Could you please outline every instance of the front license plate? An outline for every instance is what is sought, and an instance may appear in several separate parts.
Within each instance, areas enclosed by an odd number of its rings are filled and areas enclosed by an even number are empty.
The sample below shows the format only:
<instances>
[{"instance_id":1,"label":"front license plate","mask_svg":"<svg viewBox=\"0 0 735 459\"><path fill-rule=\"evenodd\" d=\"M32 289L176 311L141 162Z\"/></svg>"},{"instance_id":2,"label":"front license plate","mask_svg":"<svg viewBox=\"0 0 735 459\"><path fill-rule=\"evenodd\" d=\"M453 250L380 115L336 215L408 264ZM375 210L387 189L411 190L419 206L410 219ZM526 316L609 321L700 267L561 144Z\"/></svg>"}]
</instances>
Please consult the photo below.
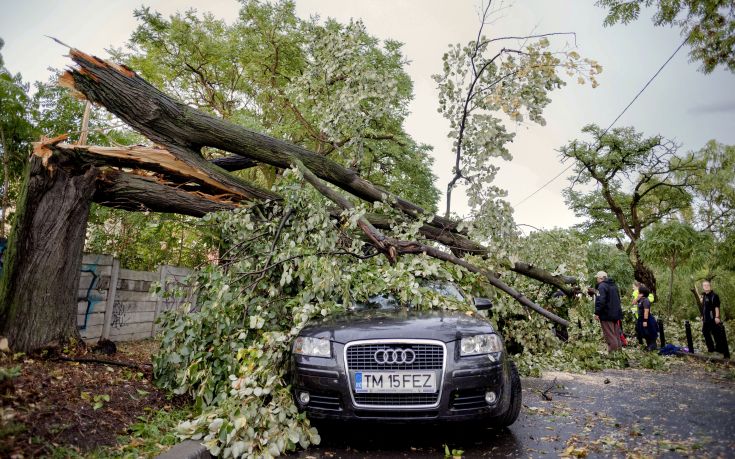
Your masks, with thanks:
<instances>
[{"instance_id":1,"label":"front license plate","mask_svg":"<svg viewBox=\"0 0 735 459\"><path fill-rule=\"evenodd\" d=\"M355 372L354 377L354 382L355 392L360 393L436 393L436 372L417 372L411 371L389 372L366 372Z\"/></svg>"}]
</instances>

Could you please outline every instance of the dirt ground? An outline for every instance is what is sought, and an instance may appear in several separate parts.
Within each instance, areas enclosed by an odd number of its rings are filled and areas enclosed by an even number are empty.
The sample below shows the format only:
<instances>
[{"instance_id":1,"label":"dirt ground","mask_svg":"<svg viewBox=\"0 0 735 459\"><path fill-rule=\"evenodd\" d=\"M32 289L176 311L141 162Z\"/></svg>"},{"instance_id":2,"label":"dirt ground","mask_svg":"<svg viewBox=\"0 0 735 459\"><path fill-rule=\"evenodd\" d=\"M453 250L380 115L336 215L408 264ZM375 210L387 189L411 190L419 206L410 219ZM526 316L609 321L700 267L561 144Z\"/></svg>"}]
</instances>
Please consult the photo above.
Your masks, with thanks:
<instances>
[{"instance_id":1,"label":"dirt ground","mask_svg":"<svg viewBox=\"0 0 735 459\"><path fill-rule=\"evenodd\" d=\"M409 427L405 426L340 426L321 430L322 445L297 454L300 458L444 457L446 445L449 450L461 450L464 458L485 457L539 458L544 457L613 457L628 458L673 457L722 458L735 457L735 369L671 357L676 360L667 373L641 369L610 370L582 375L565 373L545 373L542 378L523 378L523 409L517 422L506 430L483 430L460 426ZM546 400L541 394L545 392L552 400Z\"/></svg>"},{"instance_id":2,"label":"dirt ground","mask_svg":"<svg viewBox=\"0 0 735 459\"><path fill-rule=\"evenodd\" d=\"M20 365L20 375L0 383L0 457L37 457L49 454L53 447L66 446L82 453L103 445L114 445L118 436L126 433L126 429L148 410L165 409L174 402L167 400L163 392L155 388L151 382L151 355L159 345L152 340L118 344L117 353L111 356L94 353L89 349L76 351L73 355L63 355L64 358L96 359L123 363L130 366L88 362L71 362L47 356L21 357L0 356L0 370L8 370Z\"/></svg>"}]
</instances>

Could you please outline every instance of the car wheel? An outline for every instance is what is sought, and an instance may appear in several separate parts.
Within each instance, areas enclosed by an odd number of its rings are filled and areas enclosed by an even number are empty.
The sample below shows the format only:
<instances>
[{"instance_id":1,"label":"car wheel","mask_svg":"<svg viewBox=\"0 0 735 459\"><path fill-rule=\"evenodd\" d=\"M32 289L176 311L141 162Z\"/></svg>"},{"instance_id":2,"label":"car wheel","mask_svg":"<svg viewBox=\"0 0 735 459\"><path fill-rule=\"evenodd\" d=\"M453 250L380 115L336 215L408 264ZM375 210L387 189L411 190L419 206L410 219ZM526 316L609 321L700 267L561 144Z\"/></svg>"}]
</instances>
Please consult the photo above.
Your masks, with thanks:
<instances>
[{"instance_id":1,"label":"car wheel","mask_svg":"<svg viewBox=\"0 0 735 459\"><path fill-rule=\"evenodd\" d=\"M500 428L512 425L518 418L522 404L522 390L520 377L515 363L510 362L511 382L511 399L508 408L504 413L493 419L492 423L493 427Z\"/></svg>"}]
</instances>

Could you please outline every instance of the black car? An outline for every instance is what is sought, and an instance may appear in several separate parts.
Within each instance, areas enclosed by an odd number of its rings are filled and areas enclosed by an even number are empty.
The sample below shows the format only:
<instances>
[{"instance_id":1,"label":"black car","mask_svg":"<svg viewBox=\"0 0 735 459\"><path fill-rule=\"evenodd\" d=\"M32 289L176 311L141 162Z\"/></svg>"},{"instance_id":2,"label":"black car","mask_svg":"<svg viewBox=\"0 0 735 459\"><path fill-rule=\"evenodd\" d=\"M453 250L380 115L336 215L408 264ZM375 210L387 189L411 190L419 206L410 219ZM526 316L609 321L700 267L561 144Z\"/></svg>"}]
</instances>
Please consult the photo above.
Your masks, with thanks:
<instances>
[{"instance_id":1,"label":"black car","mask_svg":"<svg viewBox=\"0 0 735 459\"><path fill-rule=\"evenodd\" d=\"M390 295L379 295L366 302L356 304L349 313L306 325L295 341L292 354L293 374L292 388L297 406L313 420L418 421L479 421L499 427L510 425L517 419L521 405L521 382L516 368L506 355L501 338L484 317L459 311L438 310L422 311L404 307ZM429 286L445 295L459 299L464 298L453 284L435 282ZM488 300L475 299L478 309L492 306Z\"/></svg>"}]
</instances>

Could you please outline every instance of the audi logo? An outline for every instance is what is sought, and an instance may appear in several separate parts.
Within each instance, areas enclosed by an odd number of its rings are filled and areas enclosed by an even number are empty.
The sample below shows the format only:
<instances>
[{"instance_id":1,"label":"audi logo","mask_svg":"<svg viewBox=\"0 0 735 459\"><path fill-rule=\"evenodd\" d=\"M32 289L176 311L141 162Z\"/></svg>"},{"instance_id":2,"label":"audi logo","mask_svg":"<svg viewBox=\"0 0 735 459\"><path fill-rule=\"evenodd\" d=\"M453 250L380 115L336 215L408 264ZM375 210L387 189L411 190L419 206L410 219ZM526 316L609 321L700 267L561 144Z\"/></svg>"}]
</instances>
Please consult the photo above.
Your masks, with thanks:
<instances>
[{"instance_id":1,"label":"audi logo","mask_svg":"<svg viewBox=\"0 0 735 459\"><path fill-rule=\"evenodd\" d=\"M374 353L374 359L377 364L412 364L416 359L416 353L411 349L403 349L389 348L387 349L380 349Z\"/></svg>"}]
</instances>

